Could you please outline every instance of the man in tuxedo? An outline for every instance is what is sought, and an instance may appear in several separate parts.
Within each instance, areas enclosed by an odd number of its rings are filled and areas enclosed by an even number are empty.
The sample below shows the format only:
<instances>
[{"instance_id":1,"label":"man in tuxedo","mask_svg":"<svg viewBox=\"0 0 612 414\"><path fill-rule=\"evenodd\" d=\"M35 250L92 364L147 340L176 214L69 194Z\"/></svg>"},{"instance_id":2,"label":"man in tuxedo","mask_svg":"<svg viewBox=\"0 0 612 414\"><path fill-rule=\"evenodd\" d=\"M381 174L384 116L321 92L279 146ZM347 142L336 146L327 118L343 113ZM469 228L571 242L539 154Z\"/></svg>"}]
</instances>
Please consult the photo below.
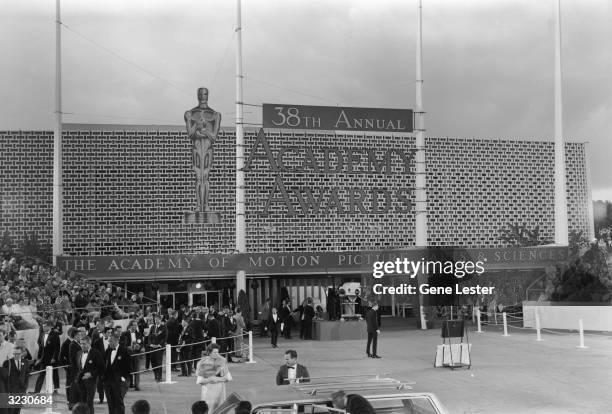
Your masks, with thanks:
<instances>
[{"instance_id":1,"label":"man in tuxedo","mask_svg":"<svg viewBox=\"0 0 612 414\"><path fill-rule=\"evenodd\" d=\"M194 341L193 337L191 321L187 322L190 316L185 315L183 321L184 328L179 338L180 349L181 371L180 376L186 377L191 376L193 364L189 361L192 357L192 345L191 345Z\"/></svg>"},{"instance_id":2,"label":"man in tuxedo","mask_svg":"<svg viewBox=\"0 0 612 414\"><path fill-rule=\"evenodd\" d=\"M182 327L178 320L178 312L174 310L169 309L168 311L169 317L166 323L167 335L167 343L173 346L171 349L171 362L174 363L178 361L178 347L177 347ZM177 365L173 365L173 370L177 370L179 369Z\"/></svg>"},{"instance_id":3,"label":"man in tuxedo","mask_svg":"<svg viewBox=\"0 0 612 414\"><path fill-rule=\"evenodd\" d=\"M120 339L120 344L126 348L130 357L130 372L136 372L140 371L140 364L142 359L142 355L133 355L144 352L144 335L138 330L138 324L136 320L132 320L129 325L127 331L123 333ZM139 385L140 383L140 373L130 375L130 387L134 387L135 391L140 391Z\"/></svg>"},{"instance_id":4,"label":"man in tuxedo","mask_svg":"<svg viewBox=\"0 0 612 414\"><path fill-rule=\"evenodd\" d=\"M13 357L3 362L2 368L6 371L5 388L7 393L12 394L21 394L26 393L28 388L30 362L22 357L25 355L25 348L20 345L16 345L13 351ZM22 407L16 407L7 409L8 414L19 414Z\"/></svg>"},{"instance_id":5,"label":"man in tuxedo","mask_svg":"<svg viewBox=\"0 0 612 414\"><path fill-rule=\"evenodd\" d=\"M234 334L234 326L229 314L229 309L226 305L221 313L220 322L221 330L220 334L222 339L218 341L220 348L220 353L226 358L228 362L232 362L231 352L233 347L233 338L228 338Z\"/></svg>"},{"instance_id":6,"label":"man in tuxedo","mask_svg":"<svg viewBox=\"0 0 612 414\"><path fill-rule=\"evenodd\" d=\"M374 303L372 307L366 311L366 321L368 337L367 342L366 352L368 357L375 358L382 358L377 355L377 337L380 332L379 325L379 320L377 312L378 308L378 304ZM370 347L372 344L372 353L370 353Z\"/></svg>"},{"instance_id":7,"label":"man in tuxedo","mask_svg":"<svg viewBox=\"0 0 612 414\"><path fill-rule=\"evenodd\" d=\"M354 414L375 414L375 411L371 404L363 397L357 394L347 394L341 390L331 394L332 401L334 408L342 409L349 413Z\"/></svg>"},{"instance_id":8,"label":"man in tuxedo","mask_svg":"<svg viewBox=\"0 0 612 414\"><path fill-rule=\"evenodd\" d=\"M277 344L278 334L280 330L281 322L280 317L277 312L277 310L274 306L267 322L268 329L270 333L271 339L271 344L273 348L278 348Z\"/></svg>"},{"instance_id":9,"label":"man in tuxedo","mask_svg":"<svg viewBox=\"0 0 612 414\"><path fill-rule=\"evenodd\" d=\"M280 367L276 377L276 385L284 385L307 382L310 382L310 377L306 367L297 363L297 352L294 350L289 350L285 352L285 359L286 363Z\"/></svg>"},{"instance_id":10,"label":"man in tuxedo","mask_svg":"<svg viewBox=\"0 0 612 414\"><path fill-rule=\"evenodd\" d=\"M72 386L76 388L78 398L78 402L86 403L90 409L90 413L94 414L94 399L98 377L103 373L104 368L104 360L102 355L95 349L91 345L91 338L84 334L80 339L80 350L74 354L71 365L75 368L76 374Z\"/></svg>"},{"instance_id":11,"label":"man in tuxedo","mask_svg":"<svg viewBox=\"0 0 612 414\"><path fill-rule=\"evenodd\" d=\"M123 346L119 345L119 338L112 334L109 338L109 346L105 354L105 366L103 378L104 390L106 394L109 411L109 414L125 414L124 397L128 389L128 381L130 374L130 359L127 349Z\"/></svg>"},{"instance_id":12,"label":"man in tuxedo","mask_svg":"<svg viewBox=\"0 0 612 414\"><path fill-rule=\"evenodd\" d=\"M84 327L77 327L73 341L69 345L68 363L70 372L69 373L70 379L71 379L68 390L69 390L68 403L70 407L79 402L79 390L75 383L79 369L78 364L75 364L76 357L82 352L81 339L87 336L86 331Z\"/></svg>"},{"instance_id":13,"label":"man in tuxedo","mask_svg":"<svg viewBox=\"0 0 612 414\"><path fill-rule=\"evenodd\" d=\"M162 362L167 339L167 329L162 323L161 315L158 314L154 316L155 323L151 326L148 338L149 349L156 352L151 352L151 364L153 368L155 379L159 383L162 379Z\"/></svg>"},{"instance_id":14,"label":"man in tuxedo","mask_svg":"<svg viewBox=\"0 0 612 414\"><path fill-rule=\"evenodd\" d=\"M92 338L92 347L98 351L101 355L105 355L107 350L110 345L110 337L113 332L113 328L109 327L105 327L102 336L97 338ZM98 394L99 398L99 402L101 405L104 401L104 386L101 378L98 378L98 382L96 387Z\"/></svg>"},{"instance_id":15,"label":"man in tuxedo","mask_svg":"<svg viewBox=\"0 0 612 414\"><path fill-rule=\"evenodd\" d=\"M287 301L288 300L283 300L282 303L281 308L278 312L281 319L282 329L282 333L285 339L291 339L291 329L293 321L291 308Z\"/></svg>"},{"instance_id":16,"label":"man in tuxedo","mask_svg":"<svg viewBox=\"0 0 612 414\"><path fill-rule=\"evenodd\" d=\"M75 327L70 327L67 332L68 337L64 341L61 346L59 356L60 360L60 364L67 367L64 368L66 376L65 384L65 388L66 396L68 404L70 410L72 409L71 396L70 397L72 380L71 376L72 370L70 362L69 353L69 349L70 345L75 339L77 331Z\"/></svg>"},{"instance_id":17,"label":"man in tuxedo","mask_svg":"<svg viewBox=\"0 0 612 414\"><path fill-rule=\"evenodd\" d=\"M61 348L59 335L54 331L54 323L50 321L46 321L43 325L38 341L38 356L37 354L39 369L44 369L45 367L50 365L56 367L59 360L60 348ZM45 379L46 372L44 371L39 374L36 383L34 393L39 393ZM53 384L54 390L59 389L59 378L58 369L53 369Z\"/></svg>"}]
</instances>

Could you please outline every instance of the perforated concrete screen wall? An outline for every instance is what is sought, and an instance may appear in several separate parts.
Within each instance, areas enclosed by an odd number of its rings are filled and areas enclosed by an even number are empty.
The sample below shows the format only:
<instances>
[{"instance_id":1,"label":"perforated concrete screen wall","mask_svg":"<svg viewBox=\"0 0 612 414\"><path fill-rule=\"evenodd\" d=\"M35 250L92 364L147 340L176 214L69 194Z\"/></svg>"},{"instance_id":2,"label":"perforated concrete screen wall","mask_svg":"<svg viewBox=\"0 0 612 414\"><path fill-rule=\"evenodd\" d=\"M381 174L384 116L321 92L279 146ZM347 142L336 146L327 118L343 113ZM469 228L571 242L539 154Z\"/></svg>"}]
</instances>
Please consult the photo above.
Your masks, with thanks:
<instances>
[{"instance_id":1,"label":"perforated concrete screen wall","mask_svg":"<svg viewBox=\"0 0 612 414\"><path fill-rule=\"evenodd\" d=\"M221 214L223 222L216 224L184 224L183 213L193 209L196 203L190 143L182 127L102 125L67 125L64 134L64 252L69 255L111 255L228 252L234 251L235 173L235 135L233 129L222 128L216 143L211 177L211 208ZM414 161L403 162L397 154L409 156L415 148L415 137L380 134L354 134L290 131L266 131L266 141L275 157L282 148L295 147L282 155L287 170L303 166L307 147L314 156L301 171L273 171L265 158L255 159L246 175L247 251L321 251L395 249L414 245L414 197L411 190L414 186ZM500 247L499 230L508 223L524 223L533 228L539 225L543 239L553 239L553 143L527 140L426 138L429 243L436 246ZM3 177L1 226L19 240L25 232L35 231L43 240L51 241L52 229L52 165L53 133L45 131L0 131L0 141L5 151L0 152L0 167ZM588 182L584 143L566 143L568 229L588 231ZM324 171L325 149L336 148L343 157L354 156L354 170ZM321 197L322 209L305 215L294 192L309 190L317 200ZM294 209L292 215L278 193L273 195L276 200L266 207L278 176L282 180ZM377 172L368 165L368 150L373 150L381 164L387 151L392 153L388 168ZM372 190L378 190L379 208L384 205L386 191L392 204L382 213L372 213ZM363 189L363 211L350 204L350 191ZM255 150L257 131L247 129L245 156ZM329 196L335 190L340 205L329 203Z\"/></svg>"}]
</instances>

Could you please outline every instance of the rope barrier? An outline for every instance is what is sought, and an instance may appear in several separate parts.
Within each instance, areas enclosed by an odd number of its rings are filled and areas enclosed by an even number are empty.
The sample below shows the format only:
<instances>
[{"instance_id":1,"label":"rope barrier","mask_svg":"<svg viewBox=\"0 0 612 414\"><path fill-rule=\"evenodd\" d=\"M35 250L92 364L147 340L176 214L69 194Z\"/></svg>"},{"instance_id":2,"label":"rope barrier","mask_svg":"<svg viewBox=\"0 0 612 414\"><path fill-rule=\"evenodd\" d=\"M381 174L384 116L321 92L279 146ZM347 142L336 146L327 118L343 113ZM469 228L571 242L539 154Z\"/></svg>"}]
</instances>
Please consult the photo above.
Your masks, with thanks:
<instances>
[{"instance_id":1,"label":"rope barrier","mask_svg":"<svg viewBox=\"0 0 612 414\"><path fill-rule=\"evenodd\" d=\"M184 346L188 346L201 344L209 342L212 342L212 339L215 338L217 342L218 341L223 340L237 338L243 338L243 340L245 336L244 332L242 335L237 335L219 338L216 337L211 337L202 341L192 343L175 345L170 345L174 348L179 348Z\"/></svg>"},{"instance_id":2,"label":"rope barrier","mask_svg":"<svg viewBox=\"0 0 612 414\"><path fill-rule=\"evenodd\" d=\"M159 348L148 351L143 352L135 354L131 354L131 356L138 356L147 354L155 352L157 352L164 349L164 348L161 347Z\"/></svg>"}]
</instances>

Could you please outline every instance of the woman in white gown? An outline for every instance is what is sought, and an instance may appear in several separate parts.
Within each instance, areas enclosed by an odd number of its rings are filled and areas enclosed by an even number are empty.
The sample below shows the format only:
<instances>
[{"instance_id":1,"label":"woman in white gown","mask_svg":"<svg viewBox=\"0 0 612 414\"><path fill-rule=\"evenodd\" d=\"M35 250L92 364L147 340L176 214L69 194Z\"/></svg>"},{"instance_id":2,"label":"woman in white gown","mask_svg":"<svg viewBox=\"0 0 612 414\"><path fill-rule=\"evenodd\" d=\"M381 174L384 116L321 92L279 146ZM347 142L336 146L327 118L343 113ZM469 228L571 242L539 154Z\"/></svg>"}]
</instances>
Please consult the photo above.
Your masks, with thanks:
<instances>
[{"instance_id":1,"label":"woman in white gown","mask_svg":"<svg viewBox=\"0 0 612 414\"><path fill-rule=\"evenodd\" d=\"M226 382L233 380L229 372L227 360L219 354L220 345L212 344L207 347L208 355L204 357L198 362L196 370L197 379L196 383L201 385L201 399L207 402L210 412L214 411L226 398Z\"/></svg>"}]
</instances>

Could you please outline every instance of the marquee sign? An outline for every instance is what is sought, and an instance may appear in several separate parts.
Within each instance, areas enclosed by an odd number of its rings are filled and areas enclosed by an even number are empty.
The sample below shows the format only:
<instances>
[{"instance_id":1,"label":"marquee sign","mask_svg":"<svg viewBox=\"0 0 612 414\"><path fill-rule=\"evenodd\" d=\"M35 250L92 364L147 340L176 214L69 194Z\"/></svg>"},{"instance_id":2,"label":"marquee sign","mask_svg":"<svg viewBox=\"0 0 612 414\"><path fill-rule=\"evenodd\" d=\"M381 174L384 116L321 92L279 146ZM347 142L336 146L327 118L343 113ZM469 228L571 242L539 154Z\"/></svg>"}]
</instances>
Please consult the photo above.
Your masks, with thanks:
<instances>
[{"instance_id":1,"label":"marquee sign","mask_svg":"<svg viewBox=\"0 0 612 414\"><path fill-rule=\"evenodd\" d=\"M303 252L269 253L174 255L91 256L77 257L58 257L58 267L65 271L72 271L93 277L128 278L132 276L147 275L151 277L155 275L164 276L175 274L200 276L215 274L222 274L232 277L237 270L245 270L249 275L266 274L321 273L347 272L371 273L373 263L377 261L390 261L406 258L413 261L426 260L483 261L485 270L544 267L568 260L568 248L556 247L549 247L485 249L419 248L393 251L355 252Z\"/></svg>"},{"instance_id":2,"label":"marquee sign","mask_svg":"<svg viewBox=\"0 0 612 414\"><path fill-rule=\"evenodd\" d=\"M396 175L413 178L412 168L414 160L414 150L405 148L337 147L328 147L308 145L287 145L274 150L270 144L262 127L259 132L253 147L245 162L243 169L246 173L259 167L275 174L275 178L262 210L256 214L264 216L273 212L278 204L289 216L369 214L383 215L390 212L405 213L411 211L413 206L411 199L413 187L399 186L395 188L381 188L360 186L332 186L294 187L284 180L286 175L293 179L292 173L332 176L342 174L357 176L371 176L379 178Z\"/></svg>"},{"instance_id":3,"label":"marquee sign","mask_svg":"<svg viewBox=\"0 0 612 414\"><path fill-rule=\"evenodd\" d=\"M328 130L365 131L390 132L413 132L413 111L409 109L357 108L351 107L313 106L278 104L267 104L263 103L263 128Z\"/></svg>"}]
</instances>

